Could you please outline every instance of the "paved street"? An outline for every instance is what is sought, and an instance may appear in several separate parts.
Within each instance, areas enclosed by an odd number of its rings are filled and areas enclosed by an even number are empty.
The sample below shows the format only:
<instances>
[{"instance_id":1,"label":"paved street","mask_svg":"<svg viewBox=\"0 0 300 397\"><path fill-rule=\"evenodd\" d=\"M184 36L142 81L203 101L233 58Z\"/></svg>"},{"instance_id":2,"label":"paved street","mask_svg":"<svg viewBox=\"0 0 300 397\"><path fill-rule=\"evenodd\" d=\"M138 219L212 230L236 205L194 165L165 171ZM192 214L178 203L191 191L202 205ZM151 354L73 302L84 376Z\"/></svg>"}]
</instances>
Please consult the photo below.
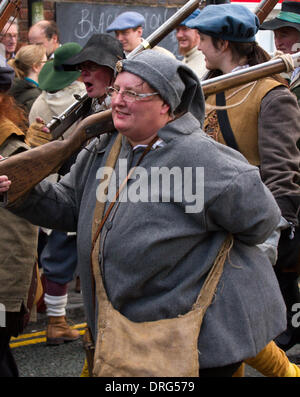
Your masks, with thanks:
<instances>
[{"instance_id":1,"label":"paved street","mask_svg":"<svg viewBox=\"0 0 300 397\"><path fill-rule=\"evenodd\" d=\"M47 318L46 314L37 314L37 322L29 323L24 332L26 336L25 340L20 336L10 344L19 369L20 377L79 377L83 366L85 355L82 343L82 337L76 341L57 346L47 346L45 342L45 333L40 333L46 329L47 322ZM70 283L68 294L67 317L70 324L75 326L82 334L86 319L84 313L81 293L74 292L74 283ZM12 347L17 344L25 343L18 347Z\"/></svg>"},{"instance_id":2,"label":"paved street","mask_svg":"<svg viewBox=\"0 0 300 397\"><path fill-rule=\"evenodd\" d=\"M45 343L45 336L44 332L47 322L47 318L45 314L38 314L38 322L29 324L25 331L26 336L25 341L20 337L12 343L12 346L17 343L26 343L18 347L13 347L13 353L18 365L21 377L79 377L83 366L85 355L83 348L81 339L71 343L66 343L59 346L47 346ZM72 283L69 288L69 297L67 309L67 317L82 334L85 321L85 317L83 309L81 294L74 292L74 287ZM291 361L300 364L300 345L298 345L288 351L288 355ZM246 366L245 376L250 377L264 377L251 367ZM32 334L30 337L26 335Z\"/></svg>"}]
</instances>

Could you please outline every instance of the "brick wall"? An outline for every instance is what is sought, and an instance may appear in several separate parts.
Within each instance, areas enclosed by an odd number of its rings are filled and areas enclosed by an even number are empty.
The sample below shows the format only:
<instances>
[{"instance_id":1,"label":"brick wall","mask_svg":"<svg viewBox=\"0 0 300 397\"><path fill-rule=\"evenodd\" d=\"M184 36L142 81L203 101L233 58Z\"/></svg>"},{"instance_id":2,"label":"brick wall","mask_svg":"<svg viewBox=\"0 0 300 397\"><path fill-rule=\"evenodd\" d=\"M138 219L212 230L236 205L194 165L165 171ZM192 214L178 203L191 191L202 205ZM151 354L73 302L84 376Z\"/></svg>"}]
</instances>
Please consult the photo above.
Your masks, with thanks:
<instances>
[{"instance_id":1,"label":"brick wall","mask_svg":"<svg viewBox=\"0 0 300 397\"><path fill-rule=\"evenodd\" d=\"M156 6L160 6L171 7L184 5L188 0L101 0L103 1L91 0L86 1L84 0L79 0L78 2L87 3L109 4L124 5ZM20 12L18 17L19 23L19 42L21 45L27 43L27 38L29 23L28 0L22 0L22 4ZM55 20L55 1L49 0L47 1L43 1L44 18L48 20ZM78 1L56 1L57 2L76 2Z\"/></svg>"}]
</instances>

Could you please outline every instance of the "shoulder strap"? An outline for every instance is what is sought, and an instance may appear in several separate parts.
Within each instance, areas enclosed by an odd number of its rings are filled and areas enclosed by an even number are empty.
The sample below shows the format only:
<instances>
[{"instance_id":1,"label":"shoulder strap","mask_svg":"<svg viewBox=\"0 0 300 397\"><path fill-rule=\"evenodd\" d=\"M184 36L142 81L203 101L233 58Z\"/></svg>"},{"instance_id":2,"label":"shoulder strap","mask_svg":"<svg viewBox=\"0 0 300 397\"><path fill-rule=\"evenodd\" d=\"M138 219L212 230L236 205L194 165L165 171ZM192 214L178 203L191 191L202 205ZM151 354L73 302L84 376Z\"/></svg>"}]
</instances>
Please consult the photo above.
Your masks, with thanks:
<instances>
[{"instance_id":1,"label":"shoulder strap","mask_svg":"<svg viewBox=\"0 0 300 397\"><path fill-rule=\"evenodd\" d=\"M104 197L100 198L100 197L96 200L96 204L94 214L92 230L92 243L90 260L92 281L92 289L94 305L95 307L95 292L94 288L96 283L96 293L99 288L99 281L101 277L98 260L100 239L100 234L103 226L107 219L121 192L126 185L135 169L140 163L144 157L151 149L153 144L158 140L158 136L155 137L148 145L140 157L136 165L130 169L127 176L120 186L114 198L111 202L106 212L104 214L105 201ZM110 179L112 171L114 169L121 149L122 135L119 133L111 149L105 165L111 172L108 176L108 183Z\"/></svg>"},{"instance_id":2,"label":"shoulder strap","mask_svg":"<svg viewBox=\"0 0 300 397\"><path fill-rule=\"evenodd\" d=\"M193 306L193 309L201 309L204 314L211 303L215 295L217 287L223 271L225 261L228 257L234 242L234 238L232 234L228 234L222 244L216 257L212 267L209 272L202 287L195 303Z\"/></svg>"},{"instance_id":3,"label":"shoulder strap","mask_svg":"<svg viewBox=\"0 0 300 397\"><path fill-rule=\"evenodd\" d=\"M229 121L228 114L226 109L222 110L216 110L217 114L218 120L220 127L221 132L225 141L228 146L236 150L239 150L238 146L236 141ZM221 92L216 94L216 105L219 106L224 106L226 105L226 101L224 92Z\"/></svg>"},{"instance_id":4,"label":"shoulder strap","mask_svg":"<svg viewBox=\"0 0 300 397\"><path fill-rule=\"evenodd\" d=\"M102 221L104 212L105 204L105 197L99 197L96 201L93 220L92 229L92 243L90 263L91 269L91 285L93 300L94 308L96 299L95 290L95 274L98 274L100 271L98 262L99 248L99 239L97 239L100 232L100 226L102 227L103 222ZM107 177L107 186L108 186L111 176L119 155L121 149L122 139L122 135L119 133L109 153L105 166L110 173ZM101 179L100 183L103 181ZM97 246L96 241L98 244Z\"/></svg>"}]
</instances>

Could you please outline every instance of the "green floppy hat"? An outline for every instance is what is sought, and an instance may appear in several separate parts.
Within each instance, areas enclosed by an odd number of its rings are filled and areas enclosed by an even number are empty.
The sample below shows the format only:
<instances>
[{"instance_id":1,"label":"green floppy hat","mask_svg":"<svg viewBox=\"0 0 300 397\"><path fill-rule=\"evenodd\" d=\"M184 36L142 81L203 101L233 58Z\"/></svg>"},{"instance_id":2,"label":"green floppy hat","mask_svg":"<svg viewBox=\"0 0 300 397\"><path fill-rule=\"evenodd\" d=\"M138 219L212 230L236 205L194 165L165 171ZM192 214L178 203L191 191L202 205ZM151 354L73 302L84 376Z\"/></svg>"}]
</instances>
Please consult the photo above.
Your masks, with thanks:
<instances>
[{"instance_id":1,"label":"green floppy hat","mask_svg":"<svg viewBox=\"0 0 300 397\"><path fill-rule=\"evenodd\" d=\"M80 76L80 71L65 71L62 65L65 61L77 54L83 49L79 44L74 42L62 44L54 53L54 58L46 62L39 74L38 80L39 86L42 90L45 90L51 92L60 90L71 84L74 81Z\"/></svg>"}]
</instances>

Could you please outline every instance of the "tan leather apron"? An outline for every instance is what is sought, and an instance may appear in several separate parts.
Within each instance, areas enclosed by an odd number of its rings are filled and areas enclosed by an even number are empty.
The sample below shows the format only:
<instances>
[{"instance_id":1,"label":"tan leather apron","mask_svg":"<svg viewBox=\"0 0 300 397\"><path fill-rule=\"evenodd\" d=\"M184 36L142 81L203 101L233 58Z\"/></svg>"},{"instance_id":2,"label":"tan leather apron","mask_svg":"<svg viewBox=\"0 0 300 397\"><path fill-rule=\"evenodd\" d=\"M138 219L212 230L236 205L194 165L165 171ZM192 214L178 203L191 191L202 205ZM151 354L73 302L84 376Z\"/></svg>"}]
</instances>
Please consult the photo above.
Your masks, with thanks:
<instances>
[{"instance_id":1,"label":"tan leather apron","mask_svg":"<svg viewBox=\"0 0 300 397\"><path fill-rule=\"evenodd\" d=\"M104 377L199 377L198 340L202 321L207 308L210 304L215 293L217 285L223 270L223 266L228 253L233 243L233 239L231 235L224 242L199 294L191 310L187 313L174 318L145 322L133 322L114 309L108 298L104 287L99 264L100 231L107 218L109 208L103 218L104 204L97 200L93 225L93 241L91 258L92 264L92 271L96 287L96 293L98 304L98 318L97 322L98 332L95 349L94 359L93 376ZM121 142L121 137L117 137L107 160L106 167L114 166L120 150ZM99 228L99 219L103 219Z\"/></svg>"}]
</instances>

